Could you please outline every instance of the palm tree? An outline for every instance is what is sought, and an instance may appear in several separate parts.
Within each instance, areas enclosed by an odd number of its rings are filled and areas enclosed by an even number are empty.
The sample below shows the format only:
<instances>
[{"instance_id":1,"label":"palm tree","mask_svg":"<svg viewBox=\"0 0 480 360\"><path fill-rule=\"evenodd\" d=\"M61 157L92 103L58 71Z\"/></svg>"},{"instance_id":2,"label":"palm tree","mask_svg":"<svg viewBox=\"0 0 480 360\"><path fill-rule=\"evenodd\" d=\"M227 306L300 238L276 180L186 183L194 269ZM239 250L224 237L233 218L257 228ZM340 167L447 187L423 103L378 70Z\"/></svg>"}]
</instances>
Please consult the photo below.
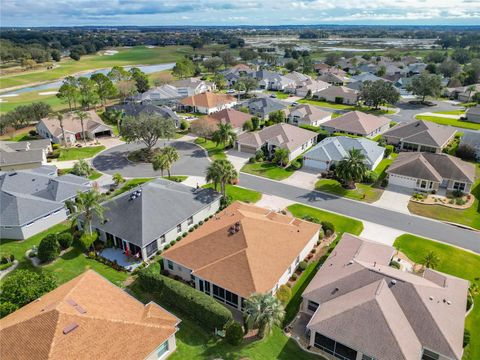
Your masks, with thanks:
<instances>
[{"instance_id":1,"label":"palm tree","mask_svg":"<svg viewBox=\"0 0 480 360\"><path fill-rule=\"evenodd\" d=\"M121 135L121 120L123 116L123 112L120 110L110 110L108 113L108 118L112 123L116 123L118 131Z\"/></svg>"},{"instance_id":2,"label":"palm tree","mask_svg":"<svg viewBox=\"0 0 480 360\"><path fill-rule=\"evenodd\" d=\"M480 291L478 285L475 283L471 283L470 287L469 288L469 295L473 298L479 295Z\"/></svg>"},{"instance_id":3,"label":"palm tree","mask_svg":"<svg viewBox=\"0 0 480 360\"><path fill-rule=\"evenodd\" d=\"M422 263L426 269L427 268L435 269L440 261L440 259L437 254L433 251L429 251L425 256Z\"/></svg>"},{"instance_id":4,"label":"palm tree","mask_svg":"<svg viewBox=\"0 0 480 360\"><path fill-rule=\"evenodd\" d=\"M229 123L219 123L218 126L218 130L213 133L212 138L214 142L216 142L217 146L221 143L224 147L232 145L235 142L236 138L236 134L233 129L232 125Z\"/></svg>"},{"instance_id":5,"label":"palm tree","mask_svg":"<svg viewBox=\"0 0 480 360\"><path fill-rule=\"evenodd\" d=\"M282 148L276 148L275 151L274 155L273 162L278 164L282 166L286 166L288 164L289 160L289 156L290 152L288 149Z\"/></svg>"},{"instance_id":6,"label":"palm tree","mask_svg":"<svg viewBox=\"0 0 480 360\"><path fill-rule=\"evenodd\" d=\"M180 157L177 151L174 147L170 146L167 146L161 149L161 154L164 158L165 156L165 161L166 169L168 173L168 177L172 176L170 175L170 169L176 161L178 161Z\"/></svg>"},{"instance_id":7,"label":"palm tree","mask_svg":"<svg viewBox=\"0 0 480 360\"><path fill-rule=\"evenodd\" d=\"M164 174L164 170L167 169L167 159L165 155L161 153L158 153L153 157L152 162L153 169L156 171L160 170L161 171L161 175L163 178Z\"/></svg>"},{"instance_id":8,"label":"palm tree","mask_svg":"<svg viewBox=\"0 0 480 360\"><path fill-rule=\"evenodd\" d=\"M63 116L59 111L58 113L57 111L56 116L59 122L62 134L62 141L64 146L67 146L67 143L65 137L65 133L63 125Z\"/></svg>"},{"instance_id":9,"label":"palm tree","mask_svg":"<svg viewBox=\"0 0 480 360\"><path fill-rule=\"evenodd\" d=\"M81 159L73 165L72 173L78 176L82 176L86 177L90 176L92 172L92 168L90 166L85 160Z\"/></svg>"},{"instance_id":10,"label":"palm tree","mask_svg":"<svg viewBox=\"0 0 480 360\"><path fill-rule=\"evenodd\" d=\"M270 294L253 294L245 303L245 313L246 315L245 322L250 329L255 327L259 329L258 335L262 338L271 332L272 328L276 325L280 326L285 315L285 310L279 299Z\"/></svg>"},{"instance_id":11,"label":"palm tree","mask_svg":"<svg viewBox=\"0 0 480 360\"><path fill-rule=\"evenodd\" d=\"M88 114L86 112L82 111L77 111L75 112L77 120L80 120L82 131L82 138L84 142L85 146L86 145L86 141L84 127L84 121L88 116Z\"/></svg>"},{"instance_id":12,"label":"palm tree","mask_svg":"<svg viewBox=\"0 0 480 360\"><path fill-rule=\"evenodd\" d=\"M467 87L468 94L469 94L467 103L468 102L470 102L470 100L472 92L475 92L476 90L476 89L475 85L471 85Z\"/></svg>"},{"instance_id":13,"label":"palm tree","mask_svg":"<svg viewBox=\"0 0 480 360\"><path fill-rule=\"evenodd\" d=\"M221 187L221 193L224 198L226 198L226 184L230 183L238 177L238 174L233 165L230 161L223 159L219 160L216 160L210 164L206 171L206 182L214 182L214 187L216 190L219 183Z\"/></svg>"},{"instance_id":14,"label":"palm tree","mask_svg":"<svg viewBox=\"0 0 480 360\"><path fill-rule=\"evenodd\" d=\"M92 234L92 221L94 216L98 217L100 221L103 221L105 208L100 204L101 198L101 194L96 190L92 190L87 192L79 192L77 196L75 205L76 207L76 212L72 214L72 220L75 220L81 217L84 219L84 223L83 227L84 231L90 235Z\"/></svg>"},{"instance_id":15,"label":"palm tree","mask_svg":"<svg viewBox=\"0 0 480 360\"><path fill-rule=\"evenodd\" d=\"M367 171L367 167L365 163L365 155L358 149L352 148L354 149L349 150L348 155L338 162L335 168L335 173L336 177L342 180L344 184L353 189L356 181L361 181Z\"/></svg>"}]
</instances>

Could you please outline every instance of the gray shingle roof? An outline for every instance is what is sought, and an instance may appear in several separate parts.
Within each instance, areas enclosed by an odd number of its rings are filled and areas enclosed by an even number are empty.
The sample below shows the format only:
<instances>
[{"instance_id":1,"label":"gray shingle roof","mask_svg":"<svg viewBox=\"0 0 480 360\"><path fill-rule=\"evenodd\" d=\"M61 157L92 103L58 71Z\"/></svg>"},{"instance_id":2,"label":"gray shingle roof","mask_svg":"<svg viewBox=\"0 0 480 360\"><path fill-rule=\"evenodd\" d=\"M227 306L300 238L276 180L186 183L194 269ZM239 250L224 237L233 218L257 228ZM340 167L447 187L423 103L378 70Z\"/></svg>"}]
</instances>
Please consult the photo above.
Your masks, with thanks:
<instances>
[{"instance_id":1,"label":"gray shingle roof","mask_svg":"<svg viewBox=\"0 0 480 360\"><path fill-rule=\"evenodd\" d=\"M307 158L323 161L339 161L348 155L348 151L352 149L359 149L365 155L367 164L372 165L380 158L382 158L385 150L385 148L379 146L377 142L363 138L352 138L345 136L339 136L337 137L327 137L320 142L304 155Z\"/></svg>"},{"instance_id":2,"label":"gray shingle roof","mask_svg":"<svg viewBox=\"0 0 480 360\"><path fill-rule=\"evenodd\" d=\"M250 112L255 114L259 113L263 116L265 116L272 112L285 109L289 106L281 101L269 98L260 98L256 99L253 99L248 102L247 106Z\"/></svg>"},{"instance_id":3,"label":"gray shingle roof","mask_svg":"<svg viewBox=\"0 0 480 360\"><path fill-rule=\"evenodd\" d=\"M5 226L18 226L24 225L63 207L65 201L76 196L78 191L88 191L90 188L88 179L77 177L73 175L59 177L43 174L38 171L26 171L12 171L0 173L0 192L1 196L0 223Z\"/></svg>"},{"instance_id":4,"label":"gray shingle roof","mask_svg":"<svg viewBox=\"0 0 480 360\"><path fill-rule=\"evenodd\" d=\"M132 190L103 203L106 209L105 214L106 222L101 224L97 220L93 220L93 226L126 240L138 246L143 247L149 244L210 204L221 196L212 189L202 189L196 190L188 186L162 179L156 179ZM130 201L131 194L138 189L142 189L142 195Z\"/></svg>"},{"instance_id":5,"label":"gray shingle roof","mask_svg":"<svg viewBox=\"0 0 480 360\"><path fill-rule=\"evenodd\" d=\"M417 275L392 268L388 266L394 251L392 247L362 239L345 233L341 240L303 293L303 297L321 304L307 326L358 350L378 359L409 359L418 358L423 347L457 360L462 357L462 348L468 281L427 269L422 277Z\"/></svg>"},{"instance_id":6,"label":"gray shingle roof","mask_svg":"<svg viewBox=\"0 0 480 360\"><path fill-rule=\"evenodd\" d=\"M384 134L384 136L393 137L406 142L410 142L423 145L439 147L443 147L455 134L456 130L452 128L421 120L418 120L407 123L398 125L388 130Z\"/></svg>"},{"instance_id":7,"label":"gray shingle roof","mask_svg":"<svg viewBox=\"0 0 480 360\"><path fill-rule=\"evenodd\" d=\"M122 111L126 116L130 116L137 117L142 113L149 114L154 114L168 119L172 119L177 122L180 120L176 113L166 106L159 106L151 104L128 103L126 104L114 105L107 108L107 112L110 109L118 111Z\"/></svg>"}]
</instances>

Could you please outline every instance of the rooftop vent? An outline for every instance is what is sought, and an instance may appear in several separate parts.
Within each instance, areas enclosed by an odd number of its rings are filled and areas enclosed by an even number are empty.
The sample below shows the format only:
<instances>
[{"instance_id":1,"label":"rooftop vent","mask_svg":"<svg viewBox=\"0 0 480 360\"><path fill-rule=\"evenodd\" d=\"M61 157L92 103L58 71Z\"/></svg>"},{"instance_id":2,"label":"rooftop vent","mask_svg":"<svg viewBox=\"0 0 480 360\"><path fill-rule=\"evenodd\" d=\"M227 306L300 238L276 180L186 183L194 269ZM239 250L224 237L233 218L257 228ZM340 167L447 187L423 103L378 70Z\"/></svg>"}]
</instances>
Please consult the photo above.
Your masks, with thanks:
<instances>
[{"instance_id":1,"label":"rooftop vent","mask_svg":"<svg viewBox=\"0 0 480 360\"><path fill-rule=\"evenodd\" d=\"M351 265L355 262L353 260L350 260L347 265Z\"/></svg>"},{"instance_id":2,"label":"rooftop vent","mask_svg":"<svg viewBox=\"0 0 480 360\"><path fill-rule=\"evenodd\" d=\"M392 285L394 285L398 282L394 279L392 279L391 282Z\"/></svg>"},{"instance_id":3,"label":"rooftop vent","mask_svg":"<svg viewBox=\"0 0 480 360\"><path fill-rule=\"evenodd\" d=\"M434 300L433 296L429 296L429 300L433 301Z\"/></svg>"},{"instance_id":4,"label":"rooftop vent","mask_svg":"<svg viewBox=\"0 0 480 360\"><path fill-rule=\"evenodd\" d=\"M73 331L79 326L76 322L72 323L66 326L63 330L63 334L65 335Z\"/></svg>"},{"instance_id":5,"label":"rooftop vent","mask_svg":"<svg viewBox=\"0 0 480 360\"><path fill-rule=\"evenodd\" d=\"M453 303L449 300L448 300L445 302L449 305L450 305Z\"/></svg>"}]
</instances>

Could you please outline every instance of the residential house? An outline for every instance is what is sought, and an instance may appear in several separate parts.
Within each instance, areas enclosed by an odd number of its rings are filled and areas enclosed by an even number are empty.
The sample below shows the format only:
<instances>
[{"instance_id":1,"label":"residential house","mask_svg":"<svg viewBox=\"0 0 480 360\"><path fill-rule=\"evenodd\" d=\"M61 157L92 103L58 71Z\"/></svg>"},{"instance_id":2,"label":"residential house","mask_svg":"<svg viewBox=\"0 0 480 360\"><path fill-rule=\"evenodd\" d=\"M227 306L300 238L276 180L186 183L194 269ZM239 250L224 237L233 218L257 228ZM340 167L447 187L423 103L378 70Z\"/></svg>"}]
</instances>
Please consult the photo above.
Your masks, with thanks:
<instances>
[{"instance_id":1,"label":"residential house","mask_svg":"<svg viewBox=\"0 0 480 360\"><path fill-rule=\"evenodd\" d=\"M318 126L322 123L327 121L331 119L332 113L324 110L321 108L313 105L305 104L301 104L289 109L289 113L287 117L287 122L293 125L299 126L300 125Z\"/></svg>"},{"instance_id":2,"label":"residential house","mask_svg":"<svg viewBox=\"0 0 480 360\"><path fill-rule=\"evenodd\" d=\"M72 175L57 176L56 167L45 166L28 170L0 172L0 238L23 240L66 220L69 212L65 206L65 201L75 199L78 192L84 192L90 190L90 183L88 179Z\"/></svg>"},{"instance_id":3,"label":"residential house","mask_svg":"<svg viewBox=\"0 0 480 360\"><path fill-rule=\"evenodd\" d=\"M383 133L389 129L390 119L382 116L377 116L357 111L351 111L345 114L321 124L321 128L327 131L331 134L335 133L339 133L356 136L360 136L372 138Z\"/></svg>"},{"instance_id":4,"label":"residential house","mask_svg":"<svg viewBox=\"0 0 480 360\"><path fill-rule=\"evenodd\" d=\"M317 171L322 171L329 170L332 166L348 156L349 151L353 149L359 150L365 157L365 164L369 170L374 170L382 160L384 157L385 148L378 145L378 142L363 138L353 138L346 136L339 136L335 137L328 137L322 140L304 155L304 159L303 166Z\"/></svg>"},{"instance_id":5,"label":"residential house","mask_svg":"<svg viewBox=\"0 0 480 360\"><path fill-rule=\"evenodd\" d=\"M146 260L153 256L166 245L218 210L220 205L220 195L212 189L194 188L167 180L158 178L115 197L101 204L105 207L104 221L99 221L96 217L92 223L92 227L99 234L99 238L110 245L121 249Z\"/></svg>"},{"instance_id":6,"label":"residential house","mask_svg":"<svg viewBox=\"0 0 480 360\"><path fill-rule=\"evenodd\" d=\"M196 289L238 310L244 310L244 300L249 298L253 293L268 293L275 294L279 287L287 282L301 261L307 256L318 240L319 225L244 203L235 202L162 254L164 268L172 275L177 276L186 281L193 281Z\"/></svg>"},{"instance_id":7,"label":"residential house","mask_svg":"<svg viewBox=\"0 0 480 360\"><path fill-rule=\"evenodd\" d=\"M38 167L47 164L47 154L51 152L52 148L50 140L47 139L43 140L33 140L13 142L0 141L0 171L16 170L29 169Z\"/></svg>"},{"instance_id":8,"label":"residential house","mask_svg":"<svg viewBox=\"0 0 480 360\"><path fill-rule=\"evenodd\" d=\"M434 359L451 360L461 360L463 352L463 339L469 282L468 281L427 268L422 275L406 272L389 266L395 252L393 247L377 242L367 240L345 233L339 242L302 294L303 300L298 321L307 325L305 330L311 346L316 348L333 357L345 360L366 359L430 360Z\"/></svg>"},{"instance_id":9,"label":"residential house","mask_svg":"<svg viewBox=\"0 0 480 360\"><path fill-rule=\"evenodd\" d=\"M244 76L248 76L248 75L253 73L256 72L247 65L243 64L238 64L230 68L223 71L222 73L229 86L230 87L234 86L240 77Z\"/></svg>"},{"instance_id":10,"label":"residential house","mask_svg":"<svg viewBox=\"0 0 480 360\"><path fill-rule=\"evenodd\" d=\"M173 120L176 127L180 127L180 119L176 113L168 106L159 106L149 103L127 103L125 104L119 104L108 107L106 109L107 112L114 110L115 111L122 111L123 116L136 117L143 113L143 114L154 115L162 118L169 119Z\"/></svg>"},{"instance_id":11,"label":"residential house","mask_svg":"<svg viewBox=\"0 0 480 360\"><path fill-rule=\"evenodd\" d=\"M379 80L384 81L388 81L371 73L361 73L361 74L353 76L350 78L350 82L345 86L351 89L359 91L362 89L363 85L366 81L374 82Z\"/></svg>"},{"instance_id":12,"label":"residential house","mask_svg":"<svg viewBox=\"0 0 480 360\"><path fill-rule=\"evenodd\" d=\"M312 81L312 79L310 76L294 71L285 75L285 77L293 81L290 85L285 88L284 91L290 93L295 94L297 89L303 86Z\"/></svg>"},{"instance_id":13,"label":"residential house","mask_svg":"<svg viewBox=\"0 0 480 360\"><path fill-rule=\"evenodd\" d=\"M315 80L311 79L313 80L308 80L305 82L299 87L297 87L294 94L300 97L306 97L309 93L309 91L311 95L324 89L325 89L331 85L321 80Z\"/></svg>"},{"instance_id":14,"label":"residential house","mask_svg":"<svg viewBox=\"0 0 480 360\"><path fill-rule=\"evenodd\" d=\"M460 145L466 145L472 147L475 151L475 156L477 161L479 161L480 159L480 133L476 131L465 131L463 136L461 138L459 146Z\"/></svg>"},{"instance_id":15,"label":"residential house","mask_svg":"<svg viewBox=\"0 0 480 360\"><path fill-rule=\"evenodd\" d=\"M214 83L204 81L198 78L188 78L186 79L182 79L172 82L170 85L174 86L182 97L189 97L207 92L213 91L217 90Z\"/></svg>"},{"instance_id":16,"label":"residential house","mask_svg":"<svg viewBox=\"0 0 480 360\"><path fill-rule=\"evenodd\" d=\"M480 105L476 105L476 106L470 108L466 111L465 116L466 120L470 122L479 123L480 123Z\"/></svg>"},{"instance_id":17,"label":"residential house","mask_svg":"<svg viewBox=\"0 0 480 360\"><path fill-rule=\"evenodd\" d=\"M444 91L444 96L446 96L450 98L450 99L457 100L461 102L467 102L471 101L472 96L477 92L480 92L480 84L475 84L473 85L456 87L454 88L449 88L447 87ZM472 88L473 86L473 90L469 90Z\"/></svg>"},{"instance_id":18,"label":"residential house","mask_svg":"<svg viewBox=\"0 0 480 360\"><path fill-rule=\"evenodd\" d=\"M464 193L469 193L475 180L475 165L444 153L416 152L418 153L400 153L387 170L389 183L411 189L425 192L438 191L444 189L448 191L460 191Z\"/></svg>"},{"instance_id":19,"label":"residential house","mask_svg":"<svg viewBox=\"0 0 480 360\"><path fill-rule=\"evenodd\" d=\"M420 75L423 71L425 71L427 64L419 62L415 62L417 63L412 63L408 65L406 69L407 73L407 77L408 76Z\"/></svg>"},{"instance_id":20,"label":"residential house","mask_svg":"<svg viewBox=\"0 0 480 360\"><path fill-rule=\"evenodd\" d=\"M0 320L0 356L4 359L29 359L33 358L41 360L86 359L116 359L120 360L135 359L158 360L165 359L175 351L176 347L175 335L178 330L179 319L152 301L145 305L94 271L88 270L78 276Z\"/></svg>"},{"instance_id":21,"label":"residential house","mask_svg":"<svg viewBox=\"0 0 480 360\"><path fill-rule=\"evenodd\" d=\"M282 101L276 99L268 98L255 98L250 100L246 103L241 105L247 106L249 113L262 119L268 119L269 114L273 112L281 110L285 110L288 108L288 104Z\"/></svg>"},{"instance_id":22,"label":"residential house","mask_svg":"<svg viewBox=\"0 0 480 360\"><path fill-rule=\"evenodd\" d=\"M213 113L203 118L208 121L212 121L216 124L223 123L227 123L231 125L234 131L238 134L242 133L244 131L243 128L246 122L250 120L253 116L249 114L231 108L229 109L225 109L215 113Z\"/></svg>"},{"instance_id":23,"label":"residential house","mask_svg":"<svg viewBox=\"0 0 480 360\"><path fill-rule=\"evenodd\" d=\"M207 92L185 98L180 101L182 107L188 111L201 113L206 114L210 114L225 109L230 108L237 104L236 98L228 95Z\"/></svg>"},{"instance_id":24,"label":"residential house","mask_svg":"<svg viewBox=\"0 0 480 360\"><path fill-rule=\"evenodd\" d=\"M242 134L237 138L237 145L238 151L254 154L259 150L264 150L272 157L276 148L283 148L289 150L289 160L291 161L315 144L318 133L307 130L285 123L281 123L267 127L255 132L250 132Z\"/></svg>"},{"instance_id":25,"label":"residential house","mask_svg":"<svg viewBox=\"0 0 480 360\"><path fill-rule=\"evenodd\" d=\"M70 145L74 144L82 139L82 130L81 121L79 120L74 112L63 114L62 124L63 122L63 131L56 116L50 116L39 121L36 126L38 134L54 143ZM83 122L84 124L85 138L92 139L108 136L112 136L113 131L111 127L103 123L103 122L94 110L86 111L87 117ZM65 133L65 139L63 139L63 133Z\"/></svg>"},{"instance_id":26,"label":"residential house","mask_svg":"<svg viewBox=\"0 0 480 360\"><path fill-rule=\"evenodd\" d=\"M400 151L409 151L430 152L441 153L444 148L454 139L456 133L455 129L430 122L421 120L417 120L397 125L385 132L382 137L387 143L395 146Z\"/></svg>"},{"instance_id":27,"label":"residential house","mask_svg":"<svg viewBox=\"0 0 480 360\"><path fill-rule=\"evenodd\" d=\"M183 93L181 94L177 88L168 84L166 84L161 86L153 88L143 93L139 93L128 99L129 101L143 103L151 103L157 105L170 105L174 104L184 97Z\"/></svg>"},{"instance_id":28,"label":"residential house","mask_svg":"<svg viewBox=\"0 0 480 360\"><path fill-rule=\"evenodd\" d=\"M344 76L338 75L332 72L326 72L316 78L319 80L328 83L332 85L341 86L348 82L349 80L348 78Z\"/></svg>"},{"instance_id":29,"label":"residential house","mask_svg":"<svg viewBox=\"0 0 480 360\"><path fill-rule=\"evenodd\" d=\"M312 97L317 99L335 103L353 105L357 104L358 98L358 91L342 86L332 86L316 92L312 94Z\"/></svg>"}]
</instances>

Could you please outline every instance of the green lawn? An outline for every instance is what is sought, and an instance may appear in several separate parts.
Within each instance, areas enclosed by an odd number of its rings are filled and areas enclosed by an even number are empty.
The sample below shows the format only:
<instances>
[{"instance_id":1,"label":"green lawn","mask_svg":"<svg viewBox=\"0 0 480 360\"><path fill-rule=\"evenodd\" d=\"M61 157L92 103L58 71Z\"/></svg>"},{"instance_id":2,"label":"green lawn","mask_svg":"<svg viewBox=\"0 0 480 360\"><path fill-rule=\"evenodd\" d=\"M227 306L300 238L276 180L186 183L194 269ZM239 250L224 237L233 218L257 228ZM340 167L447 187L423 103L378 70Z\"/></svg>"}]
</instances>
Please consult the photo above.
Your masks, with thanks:
<instances>
[{"instance_id":1,"label":"green lawn","mask_svg":"<svg viewBox=\"0 0 480 360\"><path fill-rule=\"evenodd\" d=\"M88 178L90 180L95 180L101 177L103 174L97 171L93 170L91 174ZM59 169L58 171L58 175L63 175L68 174L72 172L73 168L69 168L65 169Z\"/></svg>"},{"instance_id":2,"label":"green lawn","mask_svg":"<svg viewBox=\"0 0 480 360\"><path fill-rule=\"evenodd\" d=\"M319 179L315 185L316 190L337 195L355 200L371 203L379 199L383 191L382 189L376 188L371 185L364 184L360 183L356 183L356 189L345 189L337 180L331 179Z\"/></svg>"},{"instance_id":3,"label":"green lawn","mask_svg":"<svg viewBox=\"0 0 480 360\"><path fill-rule=\"evenodd\" d=\"M128 180L118 189L113 192L112 197L121 194L130 190L137 186L138 186L153 179L154 178L138 178L134 179Z\"/></svg>"},{"instance_id":4,"label":"green lawn","mask_svg":"<svg viewBox=\"0 0 480 360\"><path fill-rule=\"evenodd\" d=\"M270 94L275 94L277 99L287 99L289 96L289 94L279 91L268 91L265 93Z\"/></svg>"},{"instance_id":5,"label":"green lawn","mask_svg":"<svg viewBox=\"0 0 480 360\"><path fill-rule=\"evenodd\" d=\"M240 187L232 185L227 184L226 189L227 196L231 197L232 201L241 201L249 203L254 203L258 202L261 198L262 194L259 192ZM213 184L207 184L202 187L209 188L213 188Z\"/></svg>"},{"instance_id":6,"label":"green lawn","mask_svg":"<svg viewBox=\"0 0 480 360\"><path fill-rule=\"evenodd\" d=\"M165 176L162 178L172 181L177 182L181 182L185 181L188 177L189 176L179 176L174 175L170 176Z\"/></svg>"},{"instance_id":7,"label":"green lawn","mask_svg":"<svg viewBox=\"0 0 480 360\"><path fill-rule=\"evenodd\" d=\"M432 122L437 123L443 125L448 125L457 127L462 128L474 130L480 130L480 124L465 121L461 121L457 119L446 118L438 116L417 115L416 118L420 120L423 120Z\"/></svg>"},{"instance_id":8,"label":"green lawn","mask_svg":"<svg viewBox=\"0 0 480 360\"><path fill-rule=\"evenodd\" d=\"M473 204L470 208L462 210L460 209L455 209L440 205L429 205L413 202L409 203L408 208L411 213L444 221L452 222L466 225L476 229L480 229L480 164L476 164L477 182L473 185L471 193L476 197Z\"/></svg>"},{"instance_id":9,"label":"green lawn","mask_svg":"<svg viewBox=\"0 0 480 360\"><path fill-rule=\"evenodd\" d=\"M409 234L405 234L396 239L394 246L399 247L401 251L413 261L419 263L422 261L426 253L430 251L435 251L440 260L436 270L469 280L471 282L476 282L480 286L480 275L479 271L480 267L480 256L476 254L451 246L422 238ZM471 336L471 343L465 350L463 359L468 360L480 359L480 295L475 297L475 305L472 311L466 319L466 328L470 330Z\"/></svg>"},{"instance_id":10,"label":"green lawn","mask_svg":"<svg viewBox=\"0 0 480 360\"><path fill-rule=\"evenodd\" d=\"M450 110L448 111L440 111L432 112L436 114L449 115L463 115L465 112L465 110Z\"/></svg>"},{"instance_id":11,"label":"green lawn","mask_svg":"<svg viewBox=\"0 0 480 360\"><path fill-rule=\"evenodd\" d=\"M97 261L85 257L83 253L75 248L71 248L70 250L52 263L41 268L47 271L51 271L56 277L58 285L70 280L88 269L93 269L117 285L122 286L129 274L124 272L119 272ZM17 240L3 239L0 242L0 256L13 254L19 262L17 269L26 269L38 271L38 268L33 267L30 261L24 257L25 252L30 249L35 245L38 246L41 240L48 234L62 232L69 229L69 223L65 223L56 225L49 229L25 240L21 241Z\"/></svg>"},{"instance_id":12,"label":"green lawn","mask_svg":"<svg viewBox=\"0 0 480 360\"><path fill-rule=\"evenodd\" d=\"M34 102L43 102L50 105L54 111L64 110L68 108L67 104L61 102L61 100L54 95L39 95L39 91L34 91L28 92L21 93L14 97L9 97L3 98L3 102L0 102L0 113L8 112L21 105L28 105ZM3 80L0 80L0 84L3 84Z\"/></svg>"},{"instance_id":13,"label":"green lawn","mask_svg":"<svg viewBox=\"0 0 480 360\"><path fill-rule=\"evenodd\" d=\"M220 144L218 145L214 142L210 140L201 138L197 138L194 143L204 148L208 152L208 156L212 158L213 160L222 159L226 159L226 155L224 151L224 147Z\"/></svg>"},{"instance_id":14,"label":"green lawn","mask_svg":"<svg viewBox=\"0 0 480 360\"><path fill-rule=\"evenodd\" d=\"M356 235L360 235L363 230L363 224L361 221L319 209L300 204L294 204L287 207L288 211L294 216L299 218L303 218L306 216L308 216L319 219L321 221L327 221L333 223L335 227L335 231L339 234L346 232Z\"/></svg>"},{"instance_id":15,"label":"green lawn","mask_svg":"<svg viewBox=\"0 0 480 360\"><path fill-rule=\"evenodd\" d=\"M182 320L179 326L179 330L176 334L177 350L168 358L173 360L204 359L214 359L219 358L229 360L245 358L259 360L270 360L274 359L285 360L321 360L324 358L305 352L299 347L295 341L284 335L280 328L274 327L272 333L264 339L235 346L230 345L218 337L205 331L202 326L189 317L166 306L154 296L146 293L141 290L137 284L133 284L130 288L134 296L145 303L153 300L173 313Z\"/></svg>"},{"instance_id":16,"label":"green lawn","mask_svg":"<svg viewBox=\"0 0 480 360\"><path fill-rule=\"evenodd\" d=\"M316 100L308 99L301 99L296 102L300 103L304 103L318 106L325 107L342 110L354 110L357 108L354 106L342 104L331 103L329 102Z\"/></svg>"},{"instance_id":17,"label":"green lawn","mask_svg":"<svg viewBox=\"0 0 480 360\"><path fill-rule=\"evenodd\" d=\"M390 158L384 158L377 166L373 171L379 175L379 180L381 180L387 176L386 172L385 172L390 165L393 161L398 155L397 153L393 153L388 157Z\"/></svg>"},{"instance_id":18,"label":"green lawn","mask_svg":"<svg viewBox=\"0 0 480 360\"><path fill-rule=\"evenodd\" d=\"M269 178L275 180L282 180L287 178L292 175L294 171L289 168L284 168L270 162L258 162L256 163L247 163L242 167L241 172Z\"/></svg>"},{"instance_id":19,"label":"green lawn","mask_svg":"<svg viewBox=\"0 0 480 360\"><path fill-rule=\"evenodd\" d=\"M79 148L75 147L69 148L64 148L59 150L60 154L58 161L77 160L91 158L101 151L105 149L105 146L101 145L102 146L84 147Z\"/></svg>"}]
</instances>

